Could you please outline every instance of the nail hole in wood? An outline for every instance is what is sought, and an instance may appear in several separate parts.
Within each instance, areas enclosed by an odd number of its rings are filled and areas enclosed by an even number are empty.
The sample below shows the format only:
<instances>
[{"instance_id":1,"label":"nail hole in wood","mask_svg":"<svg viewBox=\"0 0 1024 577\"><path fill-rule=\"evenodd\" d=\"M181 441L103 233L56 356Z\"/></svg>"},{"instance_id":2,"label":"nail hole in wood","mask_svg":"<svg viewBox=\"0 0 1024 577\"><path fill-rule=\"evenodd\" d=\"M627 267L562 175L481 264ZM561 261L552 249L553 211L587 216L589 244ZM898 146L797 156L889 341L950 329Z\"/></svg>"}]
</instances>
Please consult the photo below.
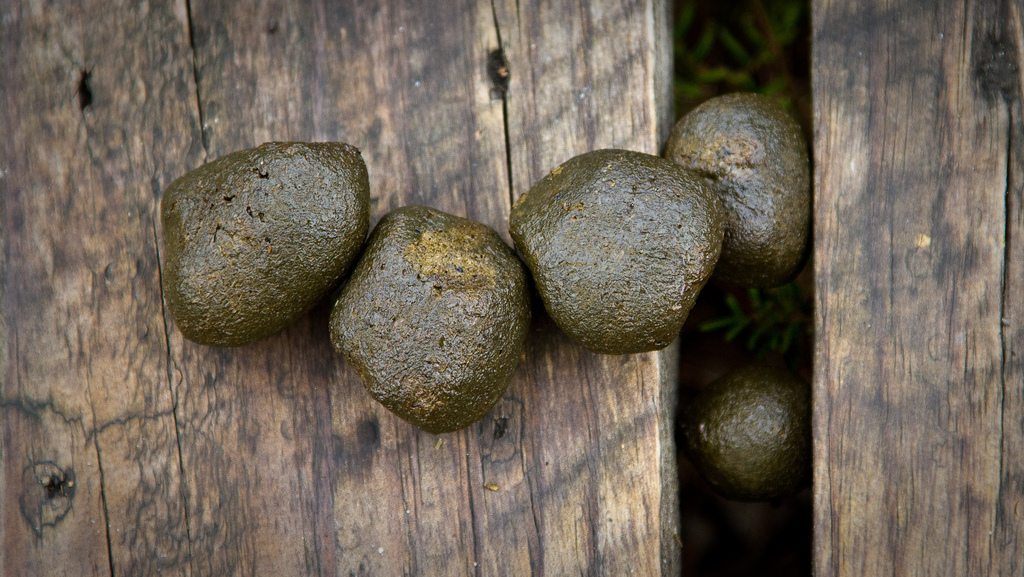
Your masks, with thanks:
<instances>
[{"instance_id":1,"label":"nail hole in wood","mask_svg":"<svg viewBox=\"0 0 1024 577\"><path fill-rule=\"evenodd\" d=\"M91 71L83 68L80 71L76 94L80 111L84 111L86 107L90 106L93 101L93 96L89 83L91 76Z\"/></svg>"},{"instance_id":2,"label":"nail hole in wood","mask_svg":"<svg viewBox=\"0 0 1024 577\"><path fill-rule=\"evenodd\" d=\"M54 473L44 480L46 482L43 483L48 499L53 499L57 497L73 497L75 484L73 478L73 474Z\"/></svg>"},{"instance_id":3,"label":"nail hole in wood","mask_svg":"<svg viewBox=\"0 0 1024 577\"><path fill-rule=\"evenodd\" d=\"M507 431L508 425L508 417L500 417L494 420L493 435L495 440L501 439Z\"/></svg>"},{"instance_id":4,"label":"nail hole in wood","mask_svg":"<svg viewBox=\"0 0 1024 577\"><path fill-rule=\"evenodd\" d=\"M506 93L509 87L510 73L509 63L502 48L499 47L489 53L487 64L488 75L494 87L502 94Z\"/></svg>"}]
</instances>

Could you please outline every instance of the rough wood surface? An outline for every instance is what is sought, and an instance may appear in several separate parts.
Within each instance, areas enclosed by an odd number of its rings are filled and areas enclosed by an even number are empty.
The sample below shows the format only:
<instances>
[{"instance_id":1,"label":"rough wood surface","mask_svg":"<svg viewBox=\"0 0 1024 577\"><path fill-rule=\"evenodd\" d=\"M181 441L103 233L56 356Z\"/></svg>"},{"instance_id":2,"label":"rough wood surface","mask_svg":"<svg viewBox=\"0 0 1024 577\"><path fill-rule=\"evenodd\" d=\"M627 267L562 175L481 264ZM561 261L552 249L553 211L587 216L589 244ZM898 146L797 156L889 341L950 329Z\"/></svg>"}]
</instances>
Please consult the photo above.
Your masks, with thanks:
<instances>
[{"instance_id":1,"label":"rough wood surface","mask_svg":"<svg viewBox=\"0 0 1024 577\"><path fill-rule=\"evenodd\" d=\"M814 1L814 75L816 187L817 357L815 384L815 574L820 576L935 575L1021 575L1024 570L1024 275L1022 192L1024 159L1021 91L1024 68L1024 8L1016 0L972 2L848 2Z\"/></svg>"},{"instance_id":2,"label":"rough wood surface","mask_svg":"<svg viewBox=\"0 0 1024 577\"><path fill-rule=\"evenodd\" d=\"M660 0L537 3L461 0L439 10L435 2L184 2L143 4L90 1L48 6L16 1L2 4L0 93L5 143L0 156L1 258L0 263L0 575L565 575L678 574L676 468L672 428L675 374L673 352L617 357L591 355L540 318L508 393L486 419L462 432L434 437L416 430L377 405L327 342L327 303L279 335L239 350L202 347L183 340L161 305L159 197L170 180L210 159L269 140L343 140L361 147L371 175L374 221L392 208L417 202L483 221L506 236L509 204L538 178L574 154L610 145L655 153L670 125L667 6Z\"/></svg>"},{"instance_id":3,"label":"rough wood surface","mask_svg":"<svg viewBox=\"0 0 1024 577\"><path fill-rule=\"evenodd\" d=\"M4 576L69 574L152 573L157 567L187 565L187 537L160 290L154 201L171 178L198 161L198 136L186 15L184 11L127 4L114 11L100 1L48 7L4 2L2 22L2 117L4 140L0 172L0 202L3 208L2 311L3 333L0 341L0 571Z\"/></svg>"}]
</instances>

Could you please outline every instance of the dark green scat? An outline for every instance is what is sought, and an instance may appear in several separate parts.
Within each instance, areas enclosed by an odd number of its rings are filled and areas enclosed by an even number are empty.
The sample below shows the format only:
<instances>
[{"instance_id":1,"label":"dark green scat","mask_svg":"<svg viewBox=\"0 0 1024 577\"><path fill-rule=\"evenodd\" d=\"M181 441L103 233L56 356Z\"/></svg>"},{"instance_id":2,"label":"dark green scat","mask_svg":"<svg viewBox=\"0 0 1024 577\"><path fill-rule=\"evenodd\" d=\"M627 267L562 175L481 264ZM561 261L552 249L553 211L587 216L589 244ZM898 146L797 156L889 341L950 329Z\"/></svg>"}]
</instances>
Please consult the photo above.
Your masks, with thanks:
<instances>
[{"instance_id":1,"label":"dark green scat","mask_svg":"<svg viewBox=\"0 0 1024 577\"><path fill-rule=\"evenodd\" d=\"M369 187L367 170L357 148L343 143L274 142L223 156L178 178L165 190L161 205L165 251L163 279L167 304L182 335L195 342L215 346L241 346L273 334L301 317L330 291L356 260L369 226Z\"/></svg>"},{"instance_id":2,"label":"dark green scat","mask_svg":"<svg viewBox=\"0 0 1024 577\"><path fill-rule=\"evenodd\" d=\"M785 370L754 366L732 371L714 382L694 398L684 412L682 426L687 454L701 475L719 494L730 499L748 501L770 500L791 495L809 484L812 458L811 435L810 388L808 384Z\"/></svg>"},{"instance_id":3,"label":"dark green scat","mask_svg":"<svg viewBox=\"0 0 1024 577\"><path fill-rule=\"evenodd\" d=\"M399 417L434 435L460 429L482 418L504 394L525 342L531 316L526 271L510 247L488 226L426 207L408 206L389 213L377 224L363 254L341 292L330 316L331 342L359 374L371 395Z\"/></svg>"},{"instance_id":4,"label":"dark green scat","mask_svg":"<svg viewBox=\"0 0 1024 577\"><path fill-rule=\"evenodd\" d=\"M811 213L810 169L806 142L799 126L783 108L770 98L756 94L734 93L708 100L683 117L673 128L666 146L665 157L685 167L699 171L715 181L726 210L726 232L721 256L715 271L715 277L741 286L769 288L790 282L799 272L808 253Z\"/></svg>"},{"instance_id":5,"label":"dark green scat","mask_svg":"<svg viewBox=\"0 0 1024 577\"><path fill-rule=\"evenodd\" d=\"M587 348L597 353L622 354L659 350L672 342L681 328L697 296L711 274L721 248L723 233L722 209L710 183L703 177L656 156L624 150L599 150L571 158L534 185L512 208L509 229L531 272L547 311L563 331Z\"/></svg>"}]
</instances>

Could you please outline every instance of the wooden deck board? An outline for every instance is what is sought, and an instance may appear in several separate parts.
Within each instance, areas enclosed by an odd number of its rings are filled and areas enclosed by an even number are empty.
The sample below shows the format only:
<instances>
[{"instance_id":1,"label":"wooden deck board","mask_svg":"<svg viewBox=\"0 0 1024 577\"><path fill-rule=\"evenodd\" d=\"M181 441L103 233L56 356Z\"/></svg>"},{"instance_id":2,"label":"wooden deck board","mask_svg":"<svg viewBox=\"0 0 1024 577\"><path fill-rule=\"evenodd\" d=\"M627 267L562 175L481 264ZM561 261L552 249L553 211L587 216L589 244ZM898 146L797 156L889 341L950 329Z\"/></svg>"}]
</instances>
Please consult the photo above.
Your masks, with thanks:
<instances>
[{"instance_id":1,"label":"wooden deck board","mask_svg":"<svg viewBox=\"0 0 1024 577\"><path fill-rule=\"evenodd\" d=\"M1021 460L1024 382L1021 233L1022 159L1021 72L1024 68L1022 8L1018 2L850 2L814 1L813 89L815 106L817 335L815 382L815 571L817 575L1020 575L1024 567L1024 464Z\"/></svg>"},{"instance_id":2,"label":"wooden deck board","mask_svg":"<svg viewBox=\"0 0 1024 577\"><path fill-rule=\"evenodd\" d=\"M541 318L508 393L483 421L461 432L436 437L414 429L378 406L331 348L326 335L327 302L285 332L248 347L220 350L184 341L160 302L160 192L174 177L223 154L271 140L343 140L361 147L370 172L374 221L394 207L418 203L481 220L506 236L510 202L550 169L575 154L611 145L656 153L671 120L667 7L663 1L548 3L529 8L513 1L461 1L440 11L433 2L260 3L245 6L195 0L165 5L88 2L72 5L3 4L1 98L7 143L0 158L2 345L0 349L0 576L65 574L260 575L678 574L673 352L610 358L585 352ZM508 60L508 87L493 74L499 48Z\"/></svg>"},{"instance_id":3,"label":"wooden deck board","mask_svg":"<svg viewBox=\"0 0 1024 577\"><path fill-rule=\"evenodd\" d=\"M154 7L145 14L134 4L111 12L99 3L48 8L8 3L3 8L2 120L5 134L0 183L3 223L2 296L4 335L0 341L0 438L0 573L7 575L108 574L114 565L123 571L143 572L187 560L185 522L159 280L155 200L166 183L196 162L194 101L187 29L180 12ZM90 83L94 90L85 115L80 106L88 101Z\"/></svg>"}]
</instances>

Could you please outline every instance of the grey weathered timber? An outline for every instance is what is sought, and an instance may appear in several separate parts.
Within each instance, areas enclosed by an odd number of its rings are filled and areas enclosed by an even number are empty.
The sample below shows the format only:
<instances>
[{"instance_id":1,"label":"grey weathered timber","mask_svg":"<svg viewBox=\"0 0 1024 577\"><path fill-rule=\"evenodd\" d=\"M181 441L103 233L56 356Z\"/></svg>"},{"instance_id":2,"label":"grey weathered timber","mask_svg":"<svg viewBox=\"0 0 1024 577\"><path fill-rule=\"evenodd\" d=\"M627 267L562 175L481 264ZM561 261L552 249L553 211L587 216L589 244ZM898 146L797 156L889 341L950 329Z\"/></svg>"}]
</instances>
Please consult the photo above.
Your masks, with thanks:
<instances>
[{"instance_id":1,"label":"grey weathered timber","mask_svg":"<svg viewBox=\"0 0 1024 577\"><path fill-rule=\"evenodd\" d=\"M815 575L823 576L932 575L1022 575L1024 568L1024 269L1022 205L1024 127L1020 102L1024 67L1024 7L1018 1L944 2L814 1L813 96L815 109L817 336L815 380Z\"/></svg>"}]
</instances>

